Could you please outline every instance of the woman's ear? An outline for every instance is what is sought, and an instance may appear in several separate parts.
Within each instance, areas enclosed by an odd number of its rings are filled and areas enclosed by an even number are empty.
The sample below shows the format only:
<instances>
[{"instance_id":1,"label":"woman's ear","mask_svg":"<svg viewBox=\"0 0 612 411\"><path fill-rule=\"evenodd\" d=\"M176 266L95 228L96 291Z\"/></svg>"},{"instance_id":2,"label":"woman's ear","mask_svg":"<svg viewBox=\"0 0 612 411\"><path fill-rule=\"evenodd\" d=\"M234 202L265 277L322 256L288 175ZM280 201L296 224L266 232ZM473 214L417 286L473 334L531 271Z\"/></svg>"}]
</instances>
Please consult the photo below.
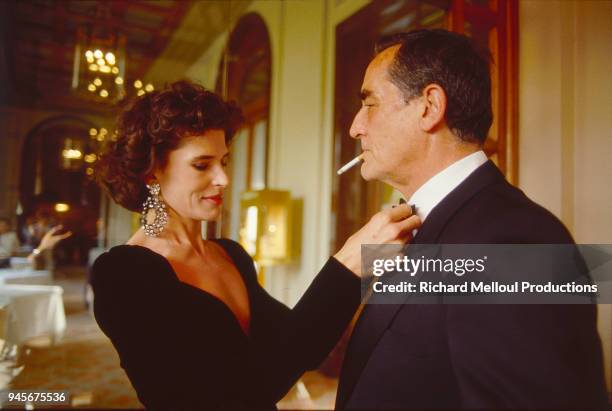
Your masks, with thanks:
<instances>
[{"instance_id":1,"label":"woman's ear","mask_svg":"<svg viewBox=\"0 0 612 411\"><path fill-rule=\"evenodd\" d=\"M161 175L162 174L158 166L154 166L156 167L146 175L144 179L145 184L149 185L155 183L159 183Z\"/></svg>"},{"instance_id":2,"label":"woman's ear","mask_svg":"<svg viewBox=\"0 0 612 411\"><path fill-rule=\"evenodd\" d=\"M145 175L144 181L146 185L150 185L155 183L159 181L158 180L155 174L156 173L152 173L146 176Z\"/></svg>"},{"instance_id":3,"label":"woman's ear","mask_svg":"<svg viewBox=\"0 0 612 411\"><path fill-rule=\"evenodd\" d=\"M425 131L429 132L445 122L445 115L447 104L447 99L446 94L443 88L437 84L430 84L423 89L422 96L422 103L425 105L419 122L422 129Z\"/></svg>"}]
</instances>

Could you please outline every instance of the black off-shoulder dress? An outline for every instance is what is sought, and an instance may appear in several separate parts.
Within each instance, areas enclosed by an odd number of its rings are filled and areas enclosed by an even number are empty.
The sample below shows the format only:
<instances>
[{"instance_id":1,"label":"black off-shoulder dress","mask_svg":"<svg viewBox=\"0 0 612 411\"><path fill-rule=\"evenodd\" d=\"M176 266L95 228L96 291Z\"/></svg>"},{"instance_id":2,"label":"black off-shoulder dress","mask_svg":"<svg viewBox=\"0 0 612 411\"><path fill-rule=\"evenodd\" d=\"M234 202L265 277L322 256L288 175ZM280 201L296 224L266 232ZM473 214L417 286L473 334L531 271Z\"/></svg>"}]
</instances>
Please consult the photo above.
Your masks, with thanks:
<instances>
[{"instance_id":1,"label":"black off-shoulder dress","mask_svg":"<svg viewBox=\"0 0 612 411\"><path fill-rule=\"evenodd\" d=\"M305 370L316 368L338 340L360 303L360 281L352 272L332 257L327 262L295 307L291 310L273 298L258 284L252 260L239 244L229 239L216 240L232 259L245 283L249 298L251 314L250 331L247 337L234 315L223 302L211 294L180 281L167 260L162 256L145 247L125 245L115 247L98 258L93 266L94 314L99 325L118 351L121 363L142 402L147 409L172 410L223 410L227 409L274 410L276 402L281 399Z\"/></svg>"}]
</instances>

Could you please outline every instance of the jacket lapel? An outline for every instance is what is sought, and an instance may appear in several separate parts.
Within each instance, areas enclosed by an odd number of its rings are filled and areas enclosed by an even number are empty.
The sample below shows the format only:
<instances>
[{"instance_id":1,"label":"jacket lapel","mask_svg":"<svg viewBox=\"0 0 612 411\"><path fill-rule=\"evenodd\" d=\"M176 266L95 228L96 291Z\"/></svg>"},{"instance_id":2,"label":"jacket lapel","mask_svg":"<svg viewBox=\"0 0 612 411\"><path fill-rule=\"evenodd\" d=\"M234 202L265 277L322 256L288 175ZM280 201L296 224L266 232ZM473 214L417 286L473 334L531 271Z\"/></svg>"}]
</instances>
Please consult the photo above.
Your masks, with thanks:
<instances>
[{"instance_id":1,"label":"jacket lapel","mask_svg":"<svg viewBox=\"0 0 612 411\"><path fill-rule=\"evenodd\" d=\"M475 195L487 186L493 183L505 182L505 178L493 162L489 160L478 168L471 174L456 188L443 199L430 213L425 222L414 238L413 243L422 244L437 243L444 228L452 219L455 214Z\"/></svg>"},{"instance_id":2,"label":"jacket lapel","mask_svg":"<svg viewBox=\"0 0 612 411\"><path fill-rule=\"evenodd\" d=\"M336 408L341 410L345 407L360 376L374 348L398 312L406 304L377 304L366 304L356 324L348 345L340 377L336 403ZM430 244L437 243L440 235L446 225L457 211L470 199L485 187L496 182L504 181L504 177L494 164L489 160L470 175L431 211L426 221L419 230L412 243L417 244Z\"/></svg>"}]
</instances>

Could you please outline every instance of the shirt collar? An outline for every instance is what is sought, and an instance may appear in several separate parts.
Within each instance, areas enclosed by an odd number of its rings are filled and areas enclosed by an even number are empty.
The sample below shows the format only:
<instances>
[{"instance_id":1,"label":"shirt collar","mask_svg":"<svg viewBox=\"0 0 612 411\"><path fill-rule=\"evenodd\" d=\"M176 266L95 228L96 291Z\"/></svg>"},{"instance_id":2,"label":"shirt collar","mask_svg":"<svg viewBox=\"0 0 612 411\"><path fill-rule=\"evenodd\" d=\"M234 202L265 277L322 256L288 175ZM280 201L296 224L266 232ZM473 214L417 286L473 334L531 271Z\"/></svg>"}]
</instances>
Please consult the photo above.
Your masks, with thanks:
<instances>
[{"instance_id":1,"label":"shirt collar","mask_svg":"<svg viewBox=\"0 0 612 411\"><path fill-rule=\"evenodd\" d=\"M428 215L439 203L474 171L488 160L486 154L481 150L469 155L457 161L438 173L432 177L415 192L407 202L416 206L416 211L422 222L424 222Z\"/></svg>"}]
</instances>

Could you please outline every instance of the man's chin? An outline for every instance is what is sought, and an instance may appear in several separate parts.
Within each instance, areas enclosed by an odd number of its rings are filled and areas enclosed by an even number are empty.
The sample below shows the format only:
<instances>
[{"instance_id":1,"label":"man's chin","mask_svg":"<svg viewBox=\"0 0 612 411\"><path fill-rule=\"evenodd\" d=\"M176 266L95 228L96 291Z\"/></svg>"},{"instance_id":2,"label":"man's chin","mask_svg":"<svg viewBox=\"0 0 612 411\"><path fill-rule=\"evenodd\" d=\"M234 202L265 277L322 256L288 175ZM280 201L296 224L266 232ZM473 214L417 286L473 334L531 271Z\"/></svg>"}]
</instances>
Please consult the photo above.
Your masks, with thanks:
<instances>
[{"instance_id":1,"label":"man's chin","mask_svg":"<svg viewBox=\"0 0 612 411\"><path fill-rule=\"evenodd\" d=\"M360 172L363 179L367 181L371 181L376 180L378 179L378 175L372 170L367 168L365 164L364 163L361 168Z\"/></svg>"}]
</instances>

